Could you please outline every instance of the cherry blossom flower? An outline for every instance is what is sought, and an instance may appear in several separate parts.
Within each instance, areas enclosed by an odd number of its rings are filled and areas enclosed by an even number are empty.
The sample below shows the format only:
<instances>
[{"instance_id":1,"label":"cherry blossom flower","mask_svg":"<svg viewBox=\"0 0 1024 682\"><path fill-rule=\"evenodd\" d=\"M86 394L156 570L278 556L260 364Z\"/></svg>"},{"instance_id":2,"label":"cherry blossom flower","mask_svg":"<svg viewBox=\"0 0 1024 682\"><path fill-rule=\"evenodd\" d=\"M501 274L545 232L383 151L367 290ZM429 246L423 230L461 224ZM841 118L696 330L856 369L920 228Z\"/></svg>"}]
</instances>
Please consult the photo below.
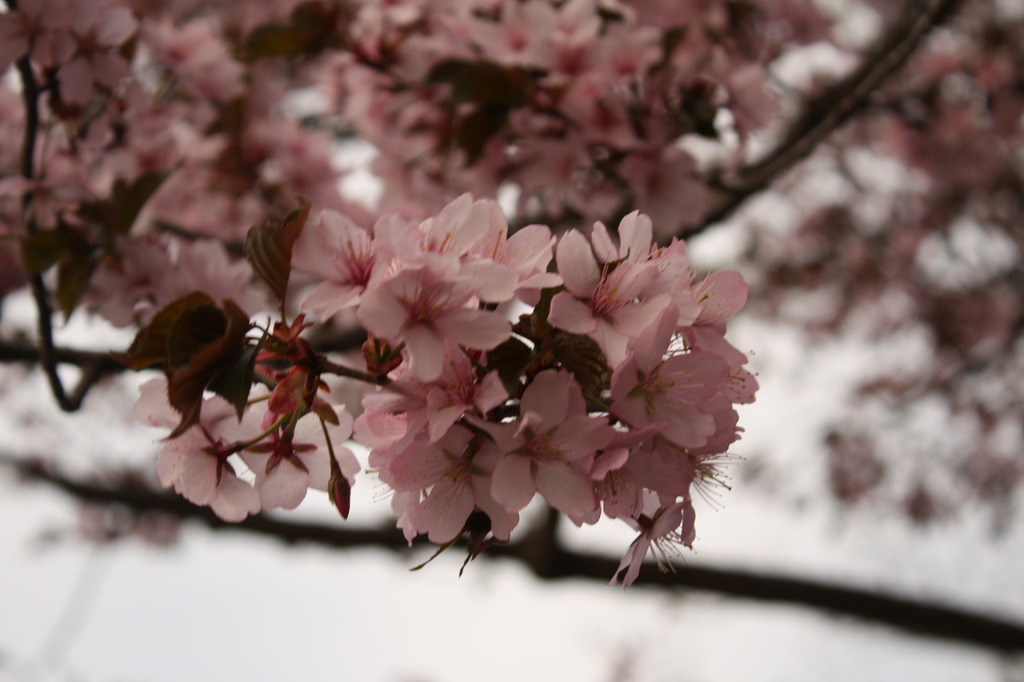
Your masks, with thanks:
<instances>
[{"instance_id":1,"label":"cherry blossom flower","mask_svg":"<svg viewBox=\"0 0 1024 682\"><path fill-rule=\"evenodd\" d=\"M430 443L436 442L460 419L468 412L473 411L481 417L507 400L508 394L495 370L479 378L472 361L458 345L446 341L442 373L434 380L428 382L420 381L404 364L389 374L389 383L376 392L367 394L363 399L364 421L370 420L372 416L386 413L401 415L405 430L401 435L403 445L424 431ZM397 445L397 440L393 439L389 444Z\"/></svg>"},{"instance_id":2,"label":"cherry blossom flower","mask_svg":"<svg viewBox=\"0 0 1024 682\"><path fill-rule=\"evenodd\" d=\"M273 430L265 440L248 447L241 453L241 457L256 475L255 485L263 508L295 509L304 499L309 488L326 491L330 482L332 452L343 475L351 487L361 467L351 450L341 445L351 435L353 418L347 411L331 407L338 419L338 424L320 421L315 414L309 414L299 420L293 431L287 431L280 427ZM258 433L271 427L280 419L281 415L267 409L267 403L258 403L246 413L242 430Z\"/></svg>"},{"instance_id":3,"label":"cherry blossom flower","mask_svg":"<svg viewBox=\"0 0 1024 682\"><path fill-rule=\"evenodd\" d=\"M444 342L446 338L467 347L487 350L495 347L508 337L510 324L495 312L470 307L476 300L478 285L459 273L457 263L436 254L425 254L419 263L406 265L398 272L364 293L357 313L360 320L372 334L390 341L394 347L404 342L410 361L410 371L420 380L429 381L438 377L443 370Z\"/></svg>"},{"instance_id":4,"label":"cherry blossom flower","mask_svg":"<svg viewBox=\"0 0 1024 682\"><path fill-rule=\"evenodd\" d=\"M379 267L371 236L367 230L357 225L347 216L335 211L322 211L315 226L309 226L301 232L293 247L293 265L312 274L323 280L302 303L301 307L312 312L325 321L341 310L358 305L362 293Z\"/></svg>"},{"instance_id":5,"label":"cherry blossom flower","mask_svg":"<svg viewBox=\"0 0 1024 682\"><path fill-rule=\"evenodd\" d=\"M660 570L664 571L673 570L669 559L669 554L678 554L677 545L690 546L695 536L694 525L695 513L688 498L665 506L658 506L647 513L641 515L632 523L640 532L627 551L609 585L615 585L623 571L627 571L622 579L623 588L629 586L636 580L646 555L652 550ZM656 505L648 503L648 509Z\"/></svg>"},{"instance_id":6,"label":"cherry blossom flower","mask_svg":"<svg viewBox=\"0 0 1024 682\"><path fill-rule=\"evenodd\" d=\"M194 504L211 507L216 514L225 521L236 522L260 511L260 496L254 487L238 478L234 465L229 460L238 450L239 423L236 409L218 396L203 401L199 424L193 426L177 437L165 441L159 453L157 472L161 484L170 487ZM152 426L173 429L181 418L167 402L167 384L163 378L155 378L140 386L140 397L134 407L134 413L139 420Z\"/></svg>"},{"instance_id":7,"label":"cherry blossom flower","mask_svg":"<svg viewBox=\"0 0 1024 682\"><path fill-rule=\"evenodd\" d=\"M434 444L419 438L402 452L392 456L371 455L371 465L379 466L381 480L403 495L396 496L394 505L400 512L400 525L406 532L407 537L425 533L432 542L443 544L452 540L462 533L467 520L474 509L481 509L491 521L491 532L499 541L508 541L512 529L518 524L518 513L506 509L492 497L490 476L499 455L491 443L481 441L467 429L456 425Z\"/></svg>"},{"instance_id":8,"label":"cherry blossom flower","mask_svg":"<svg viewBox=\"0 0 1024 682\"><path fill-rule=\"evenodd\" d=\"M550 505L574 519L581 519L596 509L596 499L589 471L596 453L610 442L616 434L605 419L588 417L580 388L567 372L548 370L537 375L525 390L520 403L521 418L511 423L476 423L492 435L502 456L494 469L492 493L497 501L510 511L518 511L527 505L538 491Z\"/></svg>"},{"instance_id":9,"label":"cherry blossom flower","mask_svg":"<svg viewBox=\"0 0 1024 682\"><path fill-rule=\"evenodd\" d=\"M556 250L557 263L567 290L554 295L549 320L555 326L570 332L589 335L601 346L611 365L617 365L625 356L630 341L638 336L671 301L667 295L642 296L659 273L647 262L638 260L637 243L632 240L624 248L629 255L620 262L598 264L594 250L608 257L610 241L601 235L605 228L595 226L594 249L578 231L572 231L563 236ZM622 223L627 228L633 223L626 218ZM644 257L650 253L650 239Z\"/></svg>"},{"instance_id":10,"label":"cherry blossom flower","mask_svg":"<svg viewBox=\"0 0 1024 682\"><path fill-rule=\"evenodd\" d=\"M129 74L129 65L116 49L130 39L136 32L138 24L128 8L84 2L78 5L74 21L70 27L76 43L75 53L62 67L60 73L61 94L69 103L86 104L92 93L94 83L110 90Z\"/></svg>"},{"instance_id":11,"label":"cherry blossom flower","mask_svg":"<svg viewBox=\"0 0 1024 682\"><path fill-rule=\"evenodd\" d=\"M667 309L641 337L622 363L615 368L611 381L612 410L615 415L626 420L633 426L662 425L659 434L683 447L701 447L715 430L715 418L702 411L705 403L725 388L730 369L719 356L709 352L670 350L676 328L674 309Z\"/></svg>"}]
</instances>

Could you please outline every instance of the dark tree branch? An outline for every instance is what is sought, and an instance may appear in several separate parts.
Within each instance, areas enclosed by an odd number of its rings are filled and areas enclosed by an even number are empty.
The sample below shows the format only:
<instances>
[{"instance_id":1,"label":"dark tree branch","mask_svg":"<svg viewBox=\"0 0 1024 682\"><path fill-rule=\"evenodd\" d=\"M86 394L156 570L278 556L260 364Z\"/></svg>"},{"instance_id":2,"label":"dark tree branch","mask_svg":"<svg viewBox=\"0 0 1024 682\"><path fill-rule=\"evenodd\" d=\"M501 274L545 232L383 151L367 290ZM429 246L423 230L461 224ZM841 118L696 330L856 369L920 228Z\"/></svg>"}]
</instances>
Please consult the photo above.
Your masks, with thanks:
<instances>
[{"instance_id":1,"label":"dark tree branch","mask_svg":"<svg viewBox=\"0 0 1024 682\"><path fill-rule=\"evenodd\" d=\"M722 568L680 566L675 573L659 573L652 565L644 565L637 587L690 588L750 599L788 603L877 622L917 634L953 640L1004 652L1024 652L1024 625L960 609L799 578L758 574ZM334 549L369 547L405 551L409 548L401 532L393 528L353 529L310 523L282 522L260 514L237 524L223 522L207 508L196 507L179 497L153 491L141 486L108 486L79 481L64 476L39 463L2 458L3 462L31 480L44 482L81 501L102 506L123 506L137 513L164 513L180 519L193 519L213 529L256 533L288 544L311 543ZM559 545L550 519L515 543L487 548L485 555L513 558L529 566L541 579L585 578L607 582L617 569L618 561L567 551Z\"/></svg>"},{"instance_id":2,"label":"dark tree branch","mask_svg":"<svg viewBox=\"0 0 1024 682\"><path fill-rule=\"evenodd\" d=\"M867 103L870 96L887 76L904 64L926 34L949 17L964 0L915 0L909 2L903 15L881 39L856 71L825 90L806 104L802 113L769 153L762 158L740 169L733 180L720 189L719 196L699 226L685 232L692 235L728 218L752 196L760 192L813 151L833 132Z\"/></svg>"},{"instance_id":3,"label":"dark tree branch","mask_svg":"<svg viewBox=\"0 0 1024 682\"><path fill-rule=\"evenodd\" d=\"M118 362L108 353L61 348L53 346L52 339L47 352L42 346L48 345L42 343L38 346L21 343L14 343L0 340L0 363L26 362L41 365L48 375L56 373L56 364L67 364L79 367L83 371L75 391L69 395L65 394L57 378L60 393L54 393L61 408L67 411L73 411L79 408L88 392L92 387L106 376L124 371L126 367ZM54 380L49 379L53 390Z\"/></svg>"},{"instance_id":4,"label":"dark tree branch","mask_svg":"<svg viewBox=\"0 0 1024 682\"><path fill-rule=\"evenodd\" d=\"M109 353L54 347L53 352L53 357L57 363L74 365L83 368L95 367L104 374L109 374L124 371L127 367L116 361ZM40 350L36 346L25 343L11 342L0 340L0 363L10 363L17 362L40 363Z\"/></svg>"},{"instance_id":5,"label":"dark tree branch","mask_svg":"<svg viewBox=\"0 0 1024 682\"><path fill-rule=\"evenodd\" d=\"M89 390L102 375L95 365L83 366L85 371L78 385L71 393L67 392L57 371L56 351L53 339L52 309L49 300L49 296L42 273L30 273L28 279L37 311L38 353L38 362L46 375L55 399L62 410L70 412L78 410ZM40 124L39 101L42 90L37 80L29 57L25 55L16 60L16 68L21 81L23 102L25 109L25 124L21 162L21 173L26 180L33 181L36 175L35 162L35 153ZM33 192L29 189L22 200L26 232L31 235L38 230L31 209ZM8 5L12 11L18 9L15 2Z\"/></svg>"}]
</instances>

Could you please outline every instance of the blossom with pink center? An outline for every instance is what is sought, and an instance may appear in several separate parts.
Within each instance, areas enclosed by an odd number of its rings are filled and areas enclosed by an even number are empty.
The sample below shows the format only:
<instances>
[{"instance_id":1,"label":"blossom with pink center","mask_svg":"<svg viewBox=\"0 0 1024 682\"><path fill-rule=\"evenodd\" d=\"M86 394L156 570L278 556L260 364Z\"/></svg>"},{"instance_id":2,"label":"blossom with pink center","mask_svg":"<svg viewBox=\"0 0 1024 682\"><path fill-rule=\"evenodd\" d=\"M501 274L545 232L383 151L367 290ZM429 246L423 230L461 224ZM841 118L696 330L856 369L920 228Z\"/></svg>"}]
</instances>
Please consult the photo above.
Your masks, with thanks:
<instances>
[{"instance_id":1,"label":"blossom with pink center","mask_svg":"<svg viewBox=\"0 0 1024 682\"><path fill-rule=\"evenodd\" d=\"M60 68L60 91L66 101L81 104L86 103L92 94L94 83L111 90L122 79L129 75L128 63L116 49L135 34L138 24L127 7L104 6L99 3L80 3L71 27L76 43L76 53Z\"/></svg>"},{"instance_id":2,"label":"blossom with pink center","mask_svg":"<svg viewBox=\"0 0 1024 682\"><path fill-rule=\"evenodd\" d=\"M575 230L564 235L557 248L557 263L567 290L554 295L551 305L549 321L552 325L573 333L589 335L599 344L611 365L617 365L624 359L629 345L672 301L668 295L645 296L645 291L659 273L646 259L650 253L650 241L644 250L637 239L624 240L625 257L622 261L598 263L595 252L604 257L611 257L610 242L602 234L604 227L595 227L594 248ZM639 227L628 217L622 223Z\"/></svg>"},{"instance_id":3,"label":"blossom with pink center","mask_svg":"<svg viewBox=\"0 0 1024 682\"><path fill-rule=\"evenodd\" d=\"M476 423L492 435L502 456L494 469L492 493L497 501L510 511L518 511L527 505L538 491L550 505L577 521L583 519L596 509L596 499L590 471L595 455L615 438L615 432L604 417L588 417L581 389L569 373L555 370L547 370L537 375L526 389L520 403L520 418L512 423Z\"/></svg>"},{"instance_id":4,"label":"blossom with pink center","mask_svg":"<svg viewBox=\"0 0 1024 682\"><path fill-rule=\"evenodd\" d=\"M338 418L338 424L320 421L312 413L299 420L292 432L279 427L273 430L265 440L247 447L240 455L256 476L255 486L259 493L261 503L264 508L295 509L305 497L308 489L327 490L331 474L331 451L350 487L360 466L353 453L341 445L351 436L353 419L347 411L331 407ZM261 402L251 407L241 425L244 432L259 433L273 426L281 415L268 410L266 402Z\"/></svg>"},{"instance_id":5,"label":"blossom with pink center","mask_svg":"<svg viewBox=\"0 0 1024 682\"><path fill-rule=\"evenodd\" d=\"M514 295L528 303L536 303L540 289L555 287L563 282L557 273L548 273L546 269L552 257L552 249L556 240L547 226L535 224L528 225L516 231L512 236L508 237L508 225L500 208L496 203L490 201L486 224L487 230L469 253L485 262L490 262L505 267L514 274Z\"/></svg>"},{"instance_id":6,"label":"blossom with pink center","mask_svg":"<svg viewBox=\"0 0 1024 682\"><path fill-rule=\"evenodd\" d=\"M260 496L254 487L238 478L233 464L228 459L238 451L239 424L235 408L217 395L203 402L199 422L177 437L164 442L158 457L157 472L161 484L167 487L173 486L176 492L195 504L210 507L224 521L237 522L260 510ZM134 407L134 413L139 420L152 426L173 429L181 419L168 403L166 379L155 378L140 386L140 396Z\"/></svg>"},{"instance_id":7,"label":"blossom with pink center","mask_svg":"<svg viewBox=\"0 0 1024 682\"><path fill-rule=\"evenodd\" d=\"M378 262L370 233L342 213L325 209L320 215L316 225L306 227L293 244L292 259L295 267L321 278L321 282L302 303L301 307L312 312L325 321L343 309L357 305L378 266Z\"/></svg>"},{"instance_id":8,"label":"blossom with pink center","mask_svg":"<svg viewBox=\"0 0 1024 682\"><path fill-rule=\"evenodd\" d=\"M715 430L715 419L703 411L703 404L724 389L729 377L729 367L719 356L709 352L670 350L676 330L674 308L668 308L641 337L622 363L615 368L611 380L612 412L633 426L661 424L660 435L684 447L700 447Z\"/></svg>"},{"instance_id":9,"label":"blossom with pink center","mask_svg":"<svg viewBox=\"0 0 1024 682\"><path fill-rule=\"evenodd\" d=\"M378 258L388 260L393 269L425 261L436 262L447 260L456 264L458 272L465 280L473 283L476 295L480 300L490 303L506 302L514 296L518 273L509 266L486 254L487 246L481 243L507 231L507 223L499 206L492 200L473 200L470 194L464 193L443 207L436 217L425 219L413 230L406 221L396 220L380 221L375 228L375 247L379 253Z\"/></svg>"},{"instance_id":10,"label":"blossom with pink center","mask_svg":"<svg viewBox=\"0 0 1024 682\"><path fill-rule=\"evenodd\" d=\"M241 94L244 89L243 79L245 71L241 64L232 58L226 43L220 36L220 28L215 21L205 18L196 18L179 26L170 21L154 22L147 23L143 31L144 43L153 51L152 59L169 69L186 91L202 99L224 102Z\"/></svg>"},{"instance_id":11,"label":"blossom with pink center","mask_svg":"<svg viewBox=\"0 0 1024 682\"><path fill-rule=\"evenodd\" d=\"M522 3L517 0L504 0L500 4L500 16L498 20L486 19L470 16L466 21L470 40L486 52L488 57L499 63L518 66L545 66L542 49L555 26L557 12L547 1L531 0Z\"/></svg>"},{"instance_id":12,"label":"blossom with pink center","mask_svg":"<svg viewBox=\"0 0 1024 682\"><path fill-rule=\"evenodd\" d=\"M220 242L201 240L190 243L144 235L140 237L122 237L117 240L119 257L105 259L96 270L83 297L83 303L117 326L127 326L134 323L146 324L159 309L193 291L202 291L215 300L232 300L247 313L252 314L266 308L265 298L252 285L252 269L246 260L231 259Z\"/></svg>"},{"instance_id":13,"label":"blossom with pink center","mask_svg":"<svg viewBox=\"0 0 1024 682\"><path fill-rule=\"evenodd\" d=\"M451 541L461 534L470 515L476 509L483 511L491 521L491 532L499 541L508 541L512 529L518 524L518 513L506 509L493 498L491 491L491 475L499 455L492 444L460 426L454 426L436 443L429 443L424 439L417 439L404 451L395 455L382 456L378 453L371 454L371 465L379 467L381 479L397 492L394 503L400 510L400 524L409 539L425 532L431 541L440 544Z\"/></svg>"},{"instance_id":14,"label":"blossom with pink center","mask_svg":"<svg viewBox=\"0 0 1024 682\"><path fill-rule=\"evenodd\" d=\"M370 333L386 340L394 347L404 342L412 374L421 381L435 380L442 373L446 338L468 348L489 350L507 339L510 333L510 323L495 312L476 308L478 286L460 273L457 262L436 254L424 254L418 263L406 265L397 273L364 292L357 313L360 320Z\"/></svg>"},{"instance_id":15,"label":"blossom with pink center","mask_svg":"<svg viewBox=\"0 0 1024 682\"><path fill-rule=\"evenodd\" d=\"M363 399L363 428L373 429L378 423L374 415L384 414L401 415L404 431L393 431L396 437L387 444L400 450L413 438L425 431L429 443L437 442L459 419L472 410L480 417L506 401L508 395L496 371L492 371L480 378L470 358L454 343L446 342L442 373L434 380L429 382L419 381L404 364L389 374L389 383L375 392L366 394Z\"/></svg>"},{"instance_id":16,"label":"blossom with pink center","mask_svg":"<svg viewBox=\"0 0 1024 682\"><path fill-rule=\"evenodd\" d=\"M646 214L650 215L658 227L659 237L666 237L678 233L681 229L695 226L707 212L713 197L706 184L702 181L696 161L688 152L672 145L667 148L658 148L647 153L630 154L621 164L619 172L631 189L635 197L635 205Z\"/></svg>"}]
</instances>

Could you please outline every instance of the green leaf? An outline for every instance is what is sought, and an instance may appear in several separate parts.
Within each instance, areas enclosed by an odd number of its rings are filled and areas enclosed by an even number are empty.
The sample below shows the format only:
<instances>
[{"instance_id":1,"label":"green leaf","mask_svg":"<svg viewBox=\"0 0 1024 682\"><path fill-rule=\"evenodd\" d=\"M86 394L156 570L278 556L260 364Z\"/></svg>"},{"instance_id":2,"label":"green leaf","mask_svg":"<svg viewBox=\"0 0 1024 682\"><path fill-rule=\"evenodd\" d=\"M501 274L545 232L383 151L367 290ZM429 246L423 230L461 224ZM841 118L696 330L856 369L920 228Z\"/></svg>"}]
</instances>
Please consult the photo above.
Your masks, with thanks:
<instances>
[{"instance_id":1,"label":"green leaf","mask_svg":"<svg viewBox=\"0 0 1024 682\"><path fill-rule=\"evenodd\" d=\"M679 88L667 102L667 111L674 128L674 132L678 134L694 133L710 139L717 139L718 135L714 122L718 112L718 108L715 103L716 84L710 80L698 78L685 88Z\"/></svg>"},{"instance_id":2,"label":"green leaf","mask_svg":"<svg viewBox=\"0 0 1024 682\"><path fill-rule=\"evenodd\" d=\"M244 247L244 254L256 273L268 286L279 302L284 300L290 275L292 246L304 227L310 211L310 203L304 203L301 208L288 215L282 223L270 221L250 228Z\"/></svg>"},{"instance_id":3,"label":"green leaf","mask_svg":"<svg viewBox=\"0 0 1024 682\"><path fill-rule=\"evenodd\" d=\"M493 62L452 59L437 64L427 76L428 84L447 84L451 87L449 109L457 120L453 121L451 135L441 142L441 147L451 144L463 150L467 156L466 166L471 166L479 160L489 140L498 134L506 125L511 111L528 103L534 88L535 73L520 68L506 67ZM478 105L467 114L456 116L457 105L468 103Z\"/></svg>"},{"instance_id":4,"label":"green leaf","mask_svg":"<svg viewBox=\"0 0 1024 682\"><path fill-rule=\"evenodd\" d=\"M167 336L167 366L172 368L184 366L191 362L197 353L214 343L224 335L228 326L227 317L222 310L214 305L207 305L184 310L172 323Z\"/></svg>"},{"instance_id":5,"label":"green leaf","mask_svg":"<svg viewBox=\"0 0 1024 682\"><path fill-rule=\"evenodd\" d=\"M116 181L109 204L111 204L109 225L118 234L127 234L146 203L168 177L169 173L153 171L142 175L129 185L122 180Z\"/></svg>"}]
</instances>

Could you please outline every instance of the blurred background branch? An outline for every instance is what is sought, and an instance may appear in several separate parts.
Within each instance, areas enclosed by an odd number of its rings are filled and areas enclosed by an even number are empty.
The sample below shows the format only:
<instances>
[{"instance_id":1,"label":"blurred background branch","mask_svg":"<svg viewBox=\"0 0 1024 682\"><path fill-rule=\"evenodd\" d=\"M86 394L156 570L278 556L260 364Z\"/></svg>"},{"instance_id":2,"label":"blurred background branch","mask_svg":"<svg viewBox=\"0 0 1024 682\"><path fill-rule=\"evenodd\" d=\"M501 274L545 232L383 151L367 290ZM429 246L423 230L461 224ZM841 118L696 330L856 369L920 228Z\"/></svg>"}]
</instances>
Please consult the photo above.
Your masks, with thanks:
<instances>
[{"instance_id":1,"label":"blurred background branch","mask_svg":"<svg viewBox=\"0 0 1024 682\"><path fill-rule=\"evenodd\" d=\"M676 565L672 572L659 572L654 566L646 563L635 588L695 589L746 599L793 604L835 614L868 620L917 634L957 641L1008 653L1024 652L1024 625L954 607L849 586L832 584L794 576L770 575L720 567ZM119 507L136 516L159 514L199 523L211 530L240 532L268 538L287 544L308 543L336 550L372 548L404 552L411 551L401 531L392 527L364 529L314 523L281 521L262 513L233 524L219 519L209 508L196 506L176 495L154 490L136 476L113 477L101 483L68 477L39 460L21 460L4 456L0 462L30 481L46 484L89 506ZM557 541L557 515L548 515L519 541L489 547L482 556L510 558L527 565L537 577L545 580L580 579L605 582L617 571L617 560L567 550Z\"/></svg>"}]
</instances>

